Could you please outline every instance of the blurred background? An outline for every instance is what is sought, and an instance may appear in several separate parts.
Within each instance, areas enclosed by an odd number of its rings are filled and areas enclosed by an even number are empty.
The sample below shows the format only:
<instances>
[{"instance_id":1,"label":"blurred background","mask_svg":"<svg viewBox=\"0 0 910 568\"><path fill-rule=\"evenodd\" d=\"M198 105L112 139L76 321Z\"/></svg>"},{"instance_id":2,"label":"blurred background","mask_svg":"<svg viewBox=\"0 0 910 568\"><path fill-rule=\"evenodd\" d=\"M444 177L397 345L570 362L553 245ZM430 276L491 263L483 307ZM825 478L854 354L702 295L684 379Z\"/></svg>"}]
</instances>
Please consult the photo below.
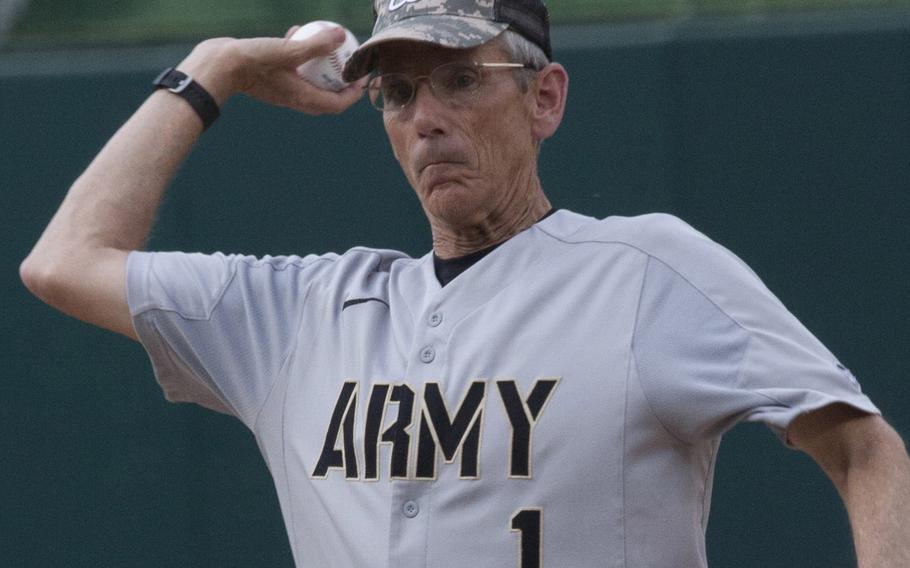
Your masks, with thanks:
<instances>
[{"instance_id":1,"label":"blurred background","mask_svg":"<svg viewBox=\"0 0 910 568\"><path fill-rule=\"evenodd\" d=\"M555 205L600 217L663 211L679 216L740 255L799 318L848 366L906 440L910 434L910 300L910 0L552 0L554 54L571 73L569 108L560 132L544 146L540 167L543 184ZM71 184L114 131L148 95L151 81L162 68L178 63L197 41L216 35L281 35L290 25L316 19L339 20L365 39L372 23L369 2L348 0L90 1L0 0L0 288L5 304L0 330L0 567L290 567L292 562L273 487L253 438L237 421L191 406L164 402L140 345L57 314L26 293L16 271ZM226 104L220 121L204 135L170 189L148 248L271 254L341 251L356 245L396 248L421 256L431 246L422 213L388 148L378 114L362 101L341 117L308 117L239 97ZM761 425L734 427L721 444L707 544L712 567L855 567L847 518L833 488L807 457L786 449Z\"/></svg>"},{"instance_id":2,"label":"blurred background","mask_svg":"<svg viewBox=\"0 0 910 568\"><path fill-rule=\"evenodd\" d=\"M273 35L288 28L288 23L324 19L342 22L357 33L367 34L372 26L372 14L368 3L363 0L198 0L189 3L178 0L125 0L107 3L88 0L0 0L0 41L9 49L28 49L64 46L186 41L220 35L237 36L264 34ZM762 17L768 15L910 6L910 0L559 0L550 6L553 25L567 24L698 18L731 15Z\"/></svg>"}]
</instances>

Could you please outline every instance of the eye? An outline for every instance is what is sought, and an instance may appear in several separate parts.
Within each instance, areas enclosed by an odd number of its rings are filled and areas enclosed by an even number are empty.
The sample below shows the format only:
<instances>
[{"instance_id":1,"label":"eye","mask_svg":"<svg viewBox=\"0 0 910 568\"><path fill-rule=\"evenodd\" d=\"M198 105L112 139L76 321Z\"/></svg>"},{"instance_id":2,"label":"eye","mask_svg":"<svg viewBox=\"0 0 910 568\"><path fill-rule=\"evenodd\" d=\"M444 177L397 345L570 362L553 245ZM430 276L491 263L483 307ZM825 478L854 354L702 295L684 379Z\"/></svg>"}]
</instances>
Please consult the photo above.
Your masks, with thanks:
<instances>
[{"instance_id":1,"label":"eye","mask_svg":"<svg viewBox=\"0 0 910 568\"><path fill-rule=\"evenodd\" d=\"M380 110L397 110L409 103L414 94L414 84L407 76L399 73L386 73L372 78L368 86L371 104Z\"/></svg>"},{"instance_id":2,"label":"eye","mask_svg":"<svg viewBox=\"0 0 910 568\"><path fill-rule=\"evenodd\" d=\"M449 92L462 92L473 91L479 86L480 80L480 76L478 70L471 66L459 64L440 68L441 82L444 89Z\"/></svg>"},{"instance_id":3,"label":"eye","mask_svg":"<svg viewBox=\"0 0 910 568\"><path fill-rule=\"evenodd\" d=\"M408 103L412 95L413 87L409 79L404 75L384 75L380 77L379 94L383 100L384 106L402 106Z\"/></svg>"}]
</instances>

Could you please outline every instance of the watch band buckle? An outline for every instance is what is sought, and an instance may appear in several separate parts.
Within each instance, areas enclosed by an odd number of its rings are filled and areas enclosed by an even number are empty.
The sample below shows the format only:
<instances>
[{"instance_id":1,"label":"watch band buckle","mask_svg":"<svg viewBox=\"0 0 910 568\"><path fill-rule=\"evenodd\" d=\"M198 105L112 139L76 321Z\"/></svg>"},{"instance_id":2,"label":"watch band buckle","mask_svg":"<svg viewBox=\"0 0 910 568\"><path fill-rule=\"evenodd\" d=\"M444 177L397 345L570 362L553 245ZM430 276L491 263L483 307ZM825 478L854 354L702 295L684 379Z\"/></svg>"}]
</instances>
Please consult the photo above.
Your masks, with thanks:
<instances>
[{"instance_id":1,"label":"watch band buckle","mask_svg":"<svg viewBox=\"0 0 910 568\"><path fill-rule=\"evenodd\" d=\"M167 89L170 91L178 94L185 90L193 81L193 79L191 76L187 75L174 87Z\"/></svg>"}]
</instances>

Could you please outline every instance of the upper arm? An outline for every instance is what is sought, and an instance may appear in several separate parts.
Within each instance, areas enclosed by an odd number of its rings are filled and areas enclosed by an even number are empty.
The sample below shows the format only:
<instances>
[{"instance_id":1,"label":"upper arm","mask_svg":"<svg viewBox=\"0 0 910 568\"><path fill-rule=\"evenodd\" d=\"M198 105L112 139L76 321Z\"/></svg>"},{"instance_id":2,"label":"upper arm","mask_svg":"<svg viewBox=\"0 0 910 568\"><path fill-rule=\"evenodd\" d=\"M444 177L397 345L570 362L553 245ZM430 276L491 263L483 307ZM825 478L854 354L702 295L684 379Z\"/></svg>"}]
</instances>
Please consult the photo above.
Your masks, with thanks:
<instances>
[{"instance_id":1,"label":"upper arm","mask_svg":"<svg viewBox=\"0 0 910 568\"><path fill-rule=\"evenodd\" d=\"M138 339L133 326L127 299L126 272L128 252L111 248L103 248L83 257L91 260L78 263L43 264L40 258L30 257L23 262L20 268L20 275L27 288L44 302L65 313L91 324L120 333L132 339Z\"/></svg>"},{"instance_id":2,"label":"upper arm","mask_svg":"<svg viewBox=\"0 0 910 568\"><path fill-rule=\"evenodd\" d=\"M170 401L192 402L236 416L253 429L257 415L298 343L298 333L304 321L316 321L333 312L332 306L320 301L310 301L313 281L319 281L335 263L327 261L334 255L299 257L270 257L256 258L251 256L171 252L148 253L138 252L130 255L127 279L128 296L135 329L150 358L157 379Z\"/></svg>"},{"instance_id":3,"label":"upper arm","mask_svg":"<svg viewBox=\"0 0 910 568\"><path fill-rule=\"evenodd\" d=\"M797 417L788 428L788 440L795 447L809 454L818 464L842 493L846 488L848 472L874 463L881 456L907 455L899 436L881 416L863 412L845 404L833 404Z\"/></svg>"}]
</instances>

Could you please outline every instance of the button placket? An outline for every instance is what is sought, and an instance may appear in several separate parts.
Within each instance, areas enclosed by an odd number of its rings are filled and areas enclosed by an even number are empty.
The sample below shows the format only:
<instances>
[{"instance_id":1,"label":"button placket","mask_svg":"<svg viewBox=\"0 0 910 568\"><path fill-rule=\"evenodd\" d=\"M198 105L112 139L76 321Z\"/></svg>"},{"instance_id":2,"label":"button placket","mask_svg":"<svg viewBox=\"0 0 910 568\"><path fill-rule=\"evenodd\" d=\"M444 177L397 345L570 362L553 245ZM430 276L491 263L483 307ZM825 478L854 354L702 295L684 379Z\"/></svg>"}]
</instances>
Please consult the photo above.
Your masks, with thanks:
<instances>
[{"instance_id":1,"label":"button placket","mask_svg":"<svg viewBox=\"0 0 910 568\"><path fill-rule=\"evenodd\" d=\"M437 309L425 315L426 326L434 331L429 331L424 339L435 343L434 339L438 338L438 329L443 321L443 312ZM429 364L433 362L437 356L437 349L432 343L428 343L419 351L419 358L422 363Z\"/></svg>"},{"instance_id":2,"label":"button placket","mask_svg":"<svg viewBox=\"0 0 910 568\"><path fill-rule=\"evenodd\" d=\"M424 568L428 565L426 555L427 549L428 526L430 511L427 496L429 485L425 482L395 481L392 487L390 507L389 556L389 565L398 568Z\"/></svg>"}]
</instances>

